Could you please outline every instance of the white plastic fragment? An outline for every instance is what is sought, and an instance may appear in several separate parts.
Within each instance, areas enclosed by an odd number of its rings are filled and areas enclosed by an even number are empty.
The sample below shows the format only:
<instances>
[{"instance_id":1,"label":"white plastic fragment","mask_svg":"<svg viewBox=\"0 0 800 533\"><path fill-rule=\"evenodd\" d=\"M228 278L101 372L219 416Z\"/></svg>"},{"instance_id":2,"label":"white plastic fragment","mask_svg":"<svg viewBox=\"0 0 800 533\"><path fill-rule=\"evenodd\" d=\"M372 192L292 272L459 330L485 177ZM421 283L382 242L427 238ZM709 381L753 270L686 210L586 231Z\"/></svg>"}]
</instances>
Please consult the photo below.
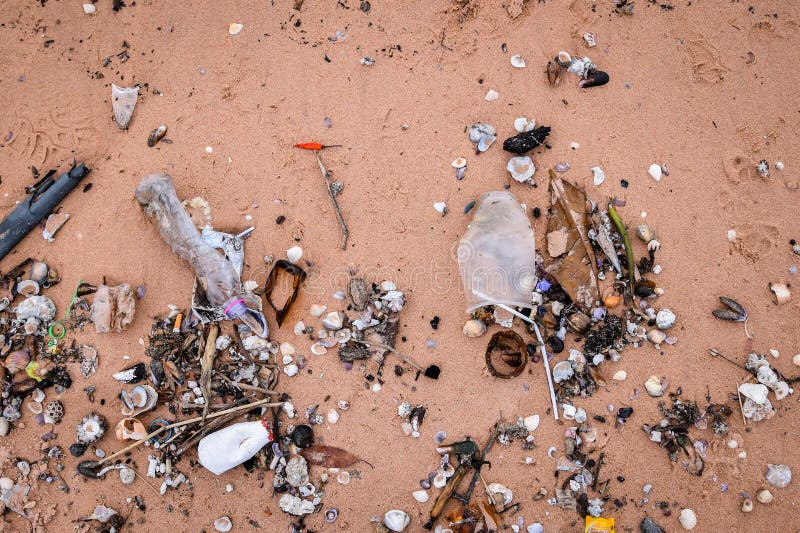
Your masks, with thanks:
<instances>
[{"instance_id":1,"label":"white plastic fragment","mask_svg":"<svg viewBox=\"0 0 800 533\"><path fill-rule=\"evenodd\" d=\"M94 4L90 3L84 3L82 6L84 13L88 15L94 14L96 12L96 8Z\"/></svg>"},{"instance_id":2,"label":"white plastic fragment","mask_svg":"<svg viewBox=\"0 0 800 533\"><path fill-rule=\"evenodd\" d=\"M492 89L486 92L485 99L487 101L494 101L498 100L499 96L499 95L498 91Z\"/></svg>"},{"instance_id":3,"label":"white plastic fragment","mask_svg":"<svg viewBox=\"0 0 800 533\"><path fill-rule=\"evenodd\" d=\"M520 54L516 54L512 56L511 55L510 61L512 66L516 68L525 68L526 64L524 59Z\"/></svg>"},{"instance_id":4,"label":"white plastic fragment","mask_svg":"<svg viewBox=\"0 0 800 533\"><path fill-rule=\"evenodd\" d=\"M661 180L662 174L662 169L660 165L656 163L652 163L648 169L648 174L657 182Z\"/></svg>"},{"instance_id":5,"label":"white plastic fragment","mask_svg":"<svg viewBox=\"0 0 800 533\"><path fill-rule=\"evenodd\" d=\"M445 202L435 202L433 205L434 209L443 216L447 213L447 206Z\"/></svg>"},{"instance_id":6,"label":"white plastic fragment","mask_svg":"<svg viewBox=\"0 0 800 533\"><path fill-rule=\"evenodd\" d=\"M229 35L237 35L241 32L243 28L243 24L239 23L230 23L228 30Z\"/></svg>"},{"instance_id":7,"label":"white plastic fragment","mask_svg":"<svg viewBox=\"0 0 800 533\"><path fill-rule=\"evenodd\" d=\"M601 185L605 180L605 173L600 167L596 166L591 168L593 176L593 181L595 186Z\"/></svg>"}]
</instances>

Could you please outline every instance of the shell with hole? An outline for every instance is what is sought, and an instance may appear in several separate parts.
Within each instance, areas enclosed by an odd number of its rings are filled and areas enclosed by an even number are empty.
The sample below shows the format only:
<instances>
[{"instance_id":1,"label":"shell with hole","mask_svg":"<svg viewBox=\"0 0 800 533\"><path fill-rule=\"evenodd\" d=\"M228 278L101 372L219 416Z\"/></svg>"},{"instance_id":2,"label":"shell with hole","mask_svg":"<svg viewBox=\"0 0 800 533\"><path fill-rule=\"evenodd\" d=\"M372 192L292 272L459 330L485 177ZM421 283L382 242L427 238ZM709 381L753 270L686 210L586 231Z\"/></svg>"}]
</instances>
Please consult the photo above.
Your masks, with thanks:
<instances>
[{"instance_id":1,"label":"shell with hole","mask_svg":"<svg viewBox=\"0 0 800 533\"><path fill-rule=\"evenodd\" d=\"M123 405L121 412L127 417L131 417L153 409L157 403L158 395L154 388L149 385L136 385L130 392L123 390L120 395Z\"/></svg>"},{"instance_id":2,"label":"shell with hole","mask_svg":"<svg viewBox=\"0 0 800 533\"><path fill-rule=\"evenodd\" d=\"M139 87L118 87L112 83L112 104L115 120L120 129L127 129L138 99Z\"/></svg>"},{"instance_id":3,"label":"shell with hole","mask_svg":"<svg viewBox=\"0 0 800 533\"><path fill-rule=\"evenodd\" d=\"M121 441L126 440L141 440L147 436L147 431L143 423L135 418L128 417L119 421L115 429L115 435L117 439Z\"/></svg>"}]
</instances>

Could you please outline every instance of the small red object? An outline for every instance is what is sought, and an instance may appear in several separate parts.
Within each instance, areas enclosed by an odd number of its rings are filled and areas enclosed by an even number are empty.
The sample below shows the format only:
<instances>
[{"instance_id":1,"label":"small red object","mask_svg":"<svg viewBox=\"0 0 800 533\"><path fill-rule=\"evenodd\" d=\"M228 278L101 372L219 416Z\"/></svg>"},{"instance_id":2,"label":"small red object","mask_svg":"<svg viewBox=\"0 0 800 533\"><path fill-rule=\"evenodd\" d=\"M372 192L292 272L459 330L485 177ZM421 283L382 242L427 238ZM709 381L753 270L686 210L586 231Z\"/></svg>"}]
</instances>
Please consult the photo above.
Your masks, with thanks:
<instances>
[{"instance_id":1,"label":"small red object","mask_svg":"<svg viewBox=\"0 0 800 533\"><path fill-rule=\"evenodd\" d=\"M325 148L338 147L342 145L324 145L320 143L314 142L309 142L305 143L301 143L293 145L297 148L312 150L321 150Z\"/></svg>"}]
</instances>

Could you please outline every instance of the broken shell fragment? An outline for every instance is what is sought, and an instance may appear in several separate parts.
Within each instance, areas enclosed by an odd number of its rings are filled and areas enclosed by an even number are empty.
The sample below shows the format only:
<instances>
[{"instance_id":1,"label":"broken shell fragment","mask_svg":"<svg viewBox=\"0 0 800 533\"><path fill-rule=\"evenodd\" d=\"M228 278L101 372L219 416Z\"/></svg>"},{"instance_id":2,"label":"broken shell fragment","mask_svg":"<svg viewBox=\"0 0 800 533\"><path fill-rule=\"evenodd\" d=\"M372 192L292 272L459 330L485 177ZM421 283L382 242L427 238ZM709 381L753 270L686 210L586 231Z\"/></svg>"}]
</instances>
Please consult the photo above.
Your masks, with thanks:
<instances>
[{"instance_id":1,"label":"broken shell fragment","mask_svg":"<svg viewBox=\"0 0 800 533\"><path fill-rule=\"evenodd\" d=\"M785 488L791 482L792 476L790 468L788 466L781 464L768 464L768 466L765 477L768 482L773 486L777 488Z\"/></svg>"},{"instance_id":2,"label":"broken shell fragment","mask_svg":"<svg viewBox=\"0 0 800 533\"><path fill-rule=\"evenodd\" d=\"M463 168L467 165L467 161L464 157L460 157L455 159L451 162L451 166L457 169Z\"/></svg>"},{"instance_id":3,"label":"broken shell fragment","mask_svg":"<svg viewBox=\"0 0 800 533\"><path fill-rule=\"evenodd\" d=\"M37 402L30 402L29 404L28 402L28 407L29 411L35 415L41 414L43 410L42 404Z\"/></svg>"},{"instance_id":4,"label":"broken shell fragment","mask_svg":"<svg viewBox=\"0 0 800 533\"><path fill-rule=\"evenodd\" d=\"M116 122L121 130L127 129L137 102L139 87L118 87L112 83L112 105Z\"/></svg>"},{"instance_id":5,"label":"broken shell fragment","mask_svg":"<svg viewBox=\"0 0 800 533\"><path fill-rule=\"evenodd\" d=\"M303 253L303 249L299 246L294 246L285 251L288 259L290 263L296 264L302 257Z\"/></svg>"},{"instance_id":6,"label":"broken shell fragment","mask_svg":"<svg viewBox=\"0 0 800 533\"><path fill-rule=\"evenodd\" d=\"M11 352L5 359L4 365L10 374L14 374L26 368L30 361L30 355L27 349L21 349Z\"/></svg>"},{"instance_id":7,"label":"broken shell fragment","mask_svg":"<svg viewBox=\"0 0 800 533\"><path fill-rule=\"evenodd\" d=\"M659 397L663 395L664 391L661 382L660 378L656 375L651 375L646 381L644 385L648 393L652 397Z\"/></svg>"},{"instance_id":8,"label":"broken shell fragment","mask_svg":"<svg viewBox=\"0 0 800 533\"><path fill-rule=\"evenodd\" d=\"M753 501L748 498L743 501L741 508L741 511L747 513L751 512L753 509Z\"/></svg>"},{"instance_id":9,"label":"broken shell fragment","mask_svg":"<svg viewBox=\"0 0 800 533\"><path fill-rule=\"evenodd\" d=\"M695 528L697 524L697 518L695 512L691 509L682 509L679 516L679 521L682 527L686 530L691 530Z\"/></svg>"},{"instance_id":10,"label":"broken shell fragment","mask_svg":"<svg viewBox=\"0 0 800 533\"><path fill-rule=\"evenodd\" d=\"M534 128L535 130L536 123L535 119L530 119L526 117L519 117L514 120L514 127L516 131L520 133L532 131Z\"/></svg>"},{"instance_id":11,"label":"broken shell fragment","mask_svg":"<svg viewBox=\"0 0 800 533\"><path fill-rule=\"evenodd\" d=\"M478 122L471 125L469 129L469 138L472 143L478 143L484 135L488 135L492 136L496 135L496 131L494 127L490 125L480 122Z\"/></svg>"},{"instance_id":12,"label":"broken shell fragment","mask_svg":"<svg viewBox=\"0 0 800 533\"><path fill-rule=\"evenodd\" d=\"M656 316L656 323L659 329L664 330L671 328L675 324L676 320L676 316L670 309L664 308L659 311Z\"/></svg>"},{"instance_id":13,"label":"broken shell fragment","mask_svg":"<svg viewBox=\"0 0 800 533\"><path fill-rule=\"evenodd\" d=\"M477 144L477 152L483 152L487 151L492 144L496 141L497 137L493 135L485 135L480 138Z\"/></svg>"},{"instance_id":14,"label":"broken shell fragment","mask_svg":"<svg viewBox=\"0 0 800 533\"><path fill-rule=\"evenodd\" d=\"M738 387L738 392L759 405L763 405L767 402L768 396L768 389L764 384L744 383Z\"/></svg>"},{"instance_id":15,"label":"broken shell fragment","mask_svg":"<svg viewBox=\"0 0 800 533\"><path fill-rule=\"evenodd\" d=\"M618 370L612 377L613 380L618 381L624 381L627 377L627 372L624 370Z\"/></svg>"},{"instance_id":16,"label":"broken shell fragment","mask_svg":"<svg viewBox=\"0 0 800 533\"><path fill-rule=\"evenodd\" d=\"M661 180L662 174L662 169L660 165L656 163L652 163L648 169L648 174L657 182Z\"/></svg>"},{"instance_id":17,"label":"broken shell fragment","mask_svg":"<svg viewBox=\"0 0 800 533\"><path fill-rule=\"evenodd\" d=\"M587 32L583 34L584 41L585 41L588 47L595 47L597 43L596 42L596 37L594 33L592 32Z\"/></svg>"},{"instance_id":18,"label":"broken shell fragment","mask_svg":"<svg viewBox=\"0 0 800 533\"><path fill-rule=\"evenodd\" d=\"M593 176L593 182L595 186L601 185L605 180L605 174L603 170L599 167L596 166L591 168Z\"/></svg>"},{"instance_id":19,"label":"broken shell fragment","mask_svg":"<svg viewBox=\"0 0 800 533\"><path fill-rule=\"evenodd\" d=\"M243 24L239 23L231 23L230 22L228 31L229 35L237 35L241 32L243 28Z\"/></svg>"},{"instance_id":20,"label":"broken shell fragment","mask_svg":"<svg viewBox=\"0 0 800 533\"><path fill-rule=\"evenodd\" d=\"M524 156L520 157L512 157L507 164L507 170L516 181L523 183L530 180L530 179L534 174L536 169L532 159L528 156Z\"/></svg>"},{"instance_id":21,"label":"broken shell fragment","mask_svg":"<svg viewBox=\"0 0 800 533\"><path fill-rule=\"evenodd\" d=\"M342 313L338 312L329 312L322 321L323 327L329 330L336 331L342 328L343 322L343 318Z\"/></svg>"},{"instance_id":22,"label":"broken shell fragment","mask_svg":"<svg viewBox=\"0 0 800 533\"><path fill-rule=\"evenodd\" d=\"M499 94L496 90L492 89L486 92L485 99L487 101L495 101L499 98Z\"/></svg>"},{"instance_id":23,"label":"broken shell fragment","mask_svg":"<svg viewBox=\"0 0 800 533\"><path fill-rule=\"evenodd\" d=\"M31 280L22 280L16 284L15 290L20 294L24 296L30 296L39 294L40 288L39 284L35 281Z\"/></svg>"},{"instance_id":24,"label":"broken shell fragment","mask_svg":"<svg viewBox=\"0 0 800 533\"><path fill-rule=\"evenodd\" d=\"M567 380L573 376L573 370L570 361L562 361L553 366L552 371L553 379L556 383L560 383Z\"/></svg>"},{"instance_id":25,"label":"broken shell fragment","mask_svg":"<svg viewBox=\"0 0 800 533\"><path fill-rule=\"evenodd\" d=\"M390 510L384 514L384 525L390 530L396 532L401 532L410 524L410 518L408 514L401 510Z\"/></svg>"},{"instance_id":26,"label":"broken shell fragment","mask_svg":"<svg viewBox=\"0 0 800 533\"><path fill-rule=\"evenodd\" d=\"M318 342L311 345L310 350L314 355L325 355L327 352L327 348L320 342Z\"/></svg>"},{"instance_id":27,"label":"broken shell fragment","mask_svg":"<svg viewBox=\"0 0 800 533\"><path fill-rule=\"evenodd\" d=\"M776 304L781 305L789 301L790 297L790 292L786 284L780 283L770 283L769 286L770 290L774 293L775 299Z\"/></svg>"},{"instance_id":28,"label":"broken shell fragment","mask_svg":"<svg viewBox=\"0 0 800 533\"><path fill-rule=\"evenodd\" d=\"M571 55L565 51L560 51L556 57L556 61L558 65L564 68L568 67L572 61Z\"/></svg>"},{"instance_id":29,"label":"broken shell fragment","mask_svg":"<svg viewBox=\"0 0 800 533\"><path fill-rule=\"evenodd\" d=\"M417 490L412 493L412 495L415 500L420 503L425 503L430 500L430 496L427 490Z\"/></svg>"},{"instance_id":30,"label":"broken shell fragment","mask_svg":"<svg viewBox=\"0 0 800 533\"><path fill-rule=\"evenodd\" d=\"M656 238L656 235L652 228L646 224L639 224L636 229L636 234L639 239L646 243L648 243L652 240Z\"/></svg>"},{"instance_id":31,"label":"broken shell fragment","mask_svg":"<svg viewBox=\"0 0 800 533\"><path fill-rule=\"evenodd\" d=\"M15 310L16 318L20 320L26 320L31 317L37 318L43 322L50 322L55 316L56 309L54 301L47 296L35 295L27 298L18 305Z\"/></svg>"},{"instance_id":32,"label":"broken shell fragment","mask_svg":"<svg viewBox=\"0 0 800 533\"><path fill-rule=\"evenodd\" d=\"M756 494L756 498L759 502L763 504L768 504L770 503L775 499L771 492L767 489L760 489Z\"/></svg>"},{"instance_id":33,"label":"broken shell fragment","mask_svg":"<svg viewBox=\"0 0 800 533\"><path fill-rule=\"evenodd\" d=\"M126 440L139 440L145 438L147 435L147 431L144 425L140 421L135 418L123 418L117 425L115 429L115 435L117 439L121 441Z\"/></svg>"},{"instance_id":34,"label":"broken shell fragment","mask_svg":"<svg viewBox=\"0 0 800 533\"><path fill-rule=\"evenodd\" d=\"M647 332L647 337L649 341L656 345L659 345L665 341L667 336L663 331L657 329L653 329Z\"/></svg>"},{"instance_id":35,"label":"broken shell fragment","mask_svg":"<svg viewBox=\"0 0 800 533\"><path fill-rule=\"evenodd\" d=\"M535 431L538 427L540 423L540 415L531 415L523 418L523 423L526 431L531 432Z\"/></svg>"},{"instance_id":36,"label":"broken shell fragment","mask_svg":"<svg viewBox=\"0 0 800 533\"><path fill-rule=\"evenodd\" d=\"M136 475L134 470L128 467L119 469L119 474L121 482L126 486L131 485L135 482Z\"/></svg>"},{"instance_id":37,"label":"broken shell fragment","mask_svg":"<svg viewBox=\"0 0 800 533\"><path fill-rule=\"evenodd\" d=\"M480 320L476 319L471 319L466 322L463 328L463 333L468 337L474 338L482 336L486 331L486 326L484 322Z\"/></svg>"},{"instance_id":38,"label":"broken shell fragment","mask_svg":"<svg viewBox=\"0 0 800 533\"><path fill-rule=\"evenodd\" d=\"M150 132L148 137L147 142L148 147L153 147L166 135L167 129L167 125L161 125Z\"/></svg>"},{"instance_id":39,"label":"broken shell fragment","mask_svg":"<svg viewBox=\"0 0 800 533\"><path fill-rule=\"evenodd\" d=\"M520 54L516 54L512 56L511 55L510 61L512 66L516 68L525 68L526 64L524 59Z\"/></svg>"},{"instance_id":40,"label":"broken shell fragment","mask_svg":"<svg viewBox=\"0 0 800 533\"><path fill-rule=\"evenodd\" d=\"M286 513L296 516L300 516L313 513L315 509L315 505L310 501L304 500L289 493L282 495L279 501L279 507Z\"/></svg>"},{"instance_id":41,"label":"broken shell fragment","mask_svg":"<svg viewBox=\"0 0 800 533\"><path fill-rule=\"evenodd\" d=\"M221 532L227 532L231 531L232 527L232 523L231 519L227 516L222 516L214 521L214 527L216 531Z\"/></svg>"},{"instance_id":42,"label":"broken shell fragment","mask_svg":"<svg viewBox=\"0 0 800 533\"><path fill-rule=\"evenodd\" d=\"M446 202L435 202L433 205L434 209L444 217L447 213L447 207Z\"/></svg>"}]
</instances>

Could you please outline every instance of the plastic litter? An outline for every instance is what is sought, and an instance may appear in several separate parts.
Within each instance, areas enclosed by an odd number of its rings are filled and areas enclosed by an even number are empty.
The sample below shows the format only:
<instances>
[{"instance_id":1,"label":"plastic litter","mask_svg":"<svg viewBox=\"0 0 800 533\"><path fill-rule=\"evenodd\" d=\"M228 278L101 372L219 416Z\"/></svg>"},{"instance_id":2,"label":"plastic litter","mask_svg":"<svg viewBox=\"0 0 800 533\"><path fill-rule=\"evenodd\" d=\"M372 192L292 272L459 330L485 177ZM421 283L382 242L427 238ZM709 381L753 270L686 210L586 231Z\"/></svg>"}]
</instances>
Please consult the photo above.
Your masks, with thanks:
<instances>
[{"instance_id":1,"label":"plastic litter","mask_svg":"<svg viewBox=\"0 0 800 533\"><path fill-rule=\"evenodd\" d=\"M267 444L273 441L274 437L271 426L265 420L237 423L210 434L201 439L198 445L198 459L201 465L216 475L219 475L243 463L252 457Z\"/></svg>"}]
</instances>

